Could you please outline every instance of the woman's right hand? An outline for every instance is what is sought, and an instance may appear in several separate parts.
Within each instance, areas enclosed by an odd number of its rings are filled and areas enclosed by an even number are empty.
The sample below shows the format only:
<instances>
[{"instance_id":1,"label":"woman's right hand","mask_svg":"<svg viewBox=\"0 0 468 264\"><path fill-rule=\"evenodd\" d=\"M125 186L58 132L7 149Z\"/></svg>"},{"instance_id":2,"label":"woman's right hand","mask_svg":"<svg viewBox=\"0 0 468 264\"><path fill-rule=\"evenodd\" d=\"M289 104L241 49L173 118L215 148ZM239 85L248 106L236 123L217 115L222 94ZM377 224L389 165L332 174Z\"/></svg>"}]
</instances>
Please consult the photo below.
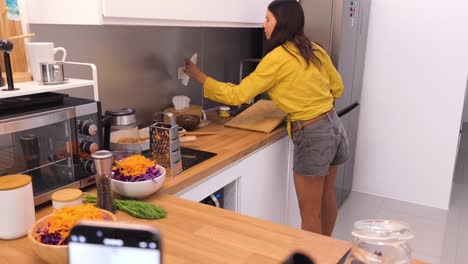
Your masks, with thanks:
<instances>
[{"instance_id":1,"label":"woman's right hand","mask_svg":"<svg viewBox=\"0 0 468 264\"><path fill-rule=\"evenodd\" d=\"M205 81L208 76L204 73L193 63L188 59L185 59L185 64L184 71L187 75L201 83L203 85Z\"/></svg>"}]
</instances>

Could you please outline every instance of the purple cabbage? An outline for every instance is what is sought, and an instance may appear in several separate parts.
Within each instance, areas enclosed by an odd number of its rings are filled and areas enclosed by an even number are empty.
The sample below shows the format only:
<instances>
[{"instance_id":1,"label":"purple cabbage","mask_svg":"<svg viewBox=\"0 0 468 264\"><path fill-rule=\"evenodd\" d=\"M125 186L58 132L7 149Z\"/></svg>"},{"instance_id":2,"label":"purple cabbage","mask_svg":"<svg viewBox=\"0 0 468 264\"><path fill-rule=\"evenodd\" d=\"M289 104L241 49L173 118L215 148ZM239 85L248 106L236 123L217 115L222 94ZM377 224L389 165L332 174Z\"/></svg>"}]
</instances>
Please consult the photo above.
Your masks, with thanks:
<instances>
[{"instance_id":1,"label":"purple cabbage","mask_svg":"<svg viewBox=\"0 0 468 264\"><path fill-rule=\"evenodd\" d=\"M130 182L138 182L156 179L157 178L162 175L162 171L158 166L154 165L153 167L148 167L145 174L139 175L140 176L131 177L123 175L118 168L112 170L112 178L119 181Z\"/></svg>"},{"instance_id":2,"label":"purple cabbage","mask_svg":"<svg viewBox=\"0 0 468 264\"><path fill-rule=\"evenodd\" d=\"M38 230L36 232L41 239L40 238L41 243L51 245L67 245L68 243L68 239L64 240L62 244L59 244L62 238L60 233L58 232L53 233L49 233L49 230L50 224L48 224L47 227L43 228L44 229L38 228Z\"/></svg>"}]
</instances>

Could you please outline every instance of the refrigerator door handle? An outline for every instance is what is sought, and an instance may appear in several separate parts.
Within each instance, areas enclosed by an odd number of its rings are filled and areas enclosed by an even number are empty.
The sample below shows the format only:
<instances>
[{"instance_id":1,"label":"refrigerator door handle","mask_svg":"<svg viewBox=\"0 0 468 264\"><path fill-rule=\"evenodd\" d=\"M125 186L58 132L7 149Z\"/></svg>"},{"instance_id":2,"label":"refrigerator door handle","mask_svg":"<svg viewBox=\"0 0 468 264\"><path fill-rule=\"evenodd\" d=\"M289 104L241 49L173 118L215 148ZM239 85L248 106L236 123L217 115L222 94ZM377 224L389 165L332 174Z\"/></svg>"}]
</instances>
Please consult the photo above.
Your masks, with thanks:
<instances>
[{"instance_id":1,"label":"refrigerator door handle","mask_svg":"<svg viewBox=\"0 0 468 264\"><path fill-rule=\"evenodd\" d=\"M360 7L359 14L359 19L358 17L359 25L359 35L362 35L362 29L363 25L364 15L365 10L363 6L361 9Z\"/></svg>"},{"instance_id":2,"label":"refrigerator door handle","mask_svg":"<svg viewBox=\"0 0 468 264\"><path fill-rule=\"evenodd\" d=\"M345 108L338 111L337 110L337 115L340 117L350 112L355 108L360 105L358 104L360 103L356 102L352 104Z\"/></svg>"}]
</instances>

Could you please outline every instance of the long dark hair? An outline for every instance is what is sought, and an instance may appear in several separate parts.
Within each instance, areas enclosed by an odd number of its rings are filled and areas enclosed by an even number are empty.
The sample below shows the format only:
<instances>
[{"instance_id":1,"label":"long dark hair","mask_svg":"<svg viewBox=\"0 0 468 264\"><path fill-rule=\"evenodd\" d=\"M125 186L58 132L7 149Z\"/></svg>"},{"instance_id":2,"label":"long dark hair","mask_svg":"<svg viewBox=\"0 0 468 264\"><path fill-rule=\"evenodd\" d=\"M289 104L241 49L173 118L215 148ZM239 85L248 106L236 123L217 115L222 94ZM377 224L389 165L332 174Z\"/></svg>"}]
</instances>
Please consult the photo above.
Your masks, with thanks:
<instances>
[{"instance_id":1,"label":"long dark hair","mask_svg":"<svg viewBox=\"0 0 468 264\"><path fill-rule=\"evenodd\" d=\"M297 48L300 54L304 59L309 67L311 62L314 65L318 68L321 66L321 62L314 52L319 52L319 50L313 47L310 41L304 33L304 24L305 19L303 10L300 4L295 0L275 0L269 4L268 9L275 17L277 22L271 36L268 52L279 46L281 46L292 55L297 58L288 48L285 44L289 41Z\"/></svg>"}]
</instances>

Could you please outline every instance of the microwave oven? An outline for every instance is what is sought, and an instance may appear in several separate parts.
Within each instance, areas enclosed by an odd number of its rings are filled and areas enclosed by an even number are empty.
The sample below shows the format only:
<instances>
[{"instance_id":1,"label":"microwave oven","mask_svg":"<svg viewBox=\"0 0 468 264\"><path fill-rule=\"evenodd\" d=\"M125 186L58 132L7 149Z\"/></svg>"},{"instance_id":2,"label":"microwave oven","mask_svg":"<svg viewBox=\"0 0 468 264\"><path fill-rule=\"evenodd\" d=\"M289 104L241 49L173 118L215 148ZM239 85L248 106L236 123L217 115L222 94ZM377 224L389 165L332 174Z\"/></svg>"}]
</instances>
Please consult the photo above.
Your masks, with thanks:
<instances>
[{"instance_id":1,"label":"microwave oven","mask_svg":"<svg viewBox=\"0 0 468 264\"><path fill-rule=\"evenodd\" d=\"M0 177L11 174L26 174L31 176L32 181L35 205L41 204L50 200L53 192L65 188L80 188L94 184L94 166L90 154L99 149L102 141L101 124L101 108L100 103L96 101L65 96L66 95L53 94L53 96L59 95L59 100L55 102L47 102L43 104L32 104L19 108L17 102L26 101L37 101L35 96L18 97L0 100L0 105L15 101L14 107L4 107L0 114Z\"/></svg>"}]
</instances>

